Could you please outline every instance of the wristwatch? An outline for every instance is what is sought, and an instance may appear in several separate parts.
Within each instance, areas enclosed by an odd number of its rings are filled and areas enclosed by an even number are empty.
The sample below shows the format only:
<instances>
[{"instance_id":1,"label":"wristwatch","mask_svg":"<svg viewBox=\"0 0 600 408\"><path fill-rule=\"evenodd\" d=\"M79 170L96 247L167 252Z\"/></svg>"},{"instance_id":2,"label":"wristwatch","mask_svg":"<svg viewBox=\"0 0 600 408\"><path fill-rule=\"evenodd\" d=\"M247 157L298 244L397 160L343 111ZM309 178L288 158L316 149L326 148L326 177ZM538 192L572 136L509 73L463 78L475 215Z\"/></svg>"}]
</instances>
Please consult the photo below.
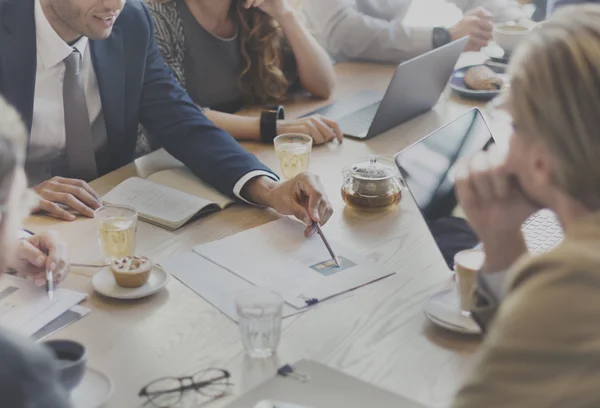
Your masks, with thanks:
<instances>
[{"instance_id":1,"label":"wristwatch","mask_svg":"<svg viewBox=\"0 0 600 408\"><path fill-rule=\"evenodd\" d=\"M433 29L432 42L433 48L438 48L451 42L452 38L451 34L449 30L443 27L434 27Z\"/></svg>"},{"instance_id":2,"label":"wristwatch","mask_svg":"<svg viewBox=\"0 0 600 408\"><path fill-rule=\"evenodd\" d=\"M284 107L281 105L275 105L273 106L268 106L262 111L260 121L260 138L262 142L267 143L273 143L273 141L277 135L277 121L284 119L285 115Z\"/></svg>"}]
</instances>

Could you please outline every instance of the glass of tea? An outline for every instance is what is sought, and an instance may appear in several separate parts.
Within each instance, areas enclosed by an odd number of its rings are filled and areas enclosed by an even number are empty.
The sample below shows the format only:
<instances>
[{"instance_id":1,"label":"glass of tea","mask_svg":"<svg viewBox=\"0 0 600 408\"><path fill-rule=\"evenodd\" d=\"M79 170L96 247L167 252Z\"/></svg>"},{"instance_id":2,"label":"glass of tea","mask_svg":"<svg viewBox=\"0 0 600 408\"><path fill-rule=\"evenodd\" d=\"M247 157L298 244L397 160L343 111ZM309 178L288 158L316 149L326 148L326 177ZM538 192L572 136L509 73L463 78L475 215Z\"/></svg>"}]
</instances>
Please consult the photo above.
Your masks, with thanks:
<instances>
[{"instance_id":1,"label":"glass of tea","mask_svg":"<svg viewBox=\"0 0 600 408\"><path fill-rule=\"evenodd\" d=\"M279 136L274 139L275 152L280 161L281 172L283 177L287 180L291 179L299 174L308 170L313 141L310 136L302 134L285 134Z\"/></svg>"},{"instance_id":2,"label":"glass of tea","mask_svg":"<svg viewBox=\"0 0 600 408\"><path fill-rule=\"evenodd\" d=\"M135 255L136 237L138 214L134 208L128 206L118 205L106 205L95 211L95 218L98 224L98 230L100 246L107 261L112 261L123 257Z\"/></svg>"}]
</instances>

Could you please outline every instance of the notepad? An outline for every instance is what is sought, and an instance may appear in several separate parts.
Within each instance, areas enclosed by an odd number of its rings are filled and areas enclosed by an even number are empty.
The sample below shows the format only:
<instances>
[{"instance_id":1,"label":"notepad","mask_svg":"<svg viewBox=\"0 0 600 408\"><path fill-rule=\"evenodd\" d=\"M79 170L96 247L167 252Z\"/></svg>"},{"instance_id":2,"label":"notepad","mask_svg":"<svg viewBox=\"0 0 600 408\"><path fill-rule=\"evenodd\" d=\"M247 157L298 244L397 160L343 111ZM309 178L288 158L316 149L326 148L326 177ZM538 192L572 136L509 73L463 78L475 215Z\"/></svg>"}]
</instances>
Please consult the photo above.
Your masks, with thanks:
<instances>
[{"instance_id":1,"label":"notepad","mask_svg":"<svg viewBox=\"0 0 600 408\"><path fill-rule=\"evenodd\" d=\"M22 278L4 274L0 279L0 326L7 328L27 336L32 335L85 299L87 294L61 288L56 289L52 300L49 299L43 287L36 287L33 283Z\"/></svg>"},{"instance_id":2,"label":"notepad","mask_svg":"<svg viewBox=\"0 0 600 408\"><path fill-rule=\"evenodd\" d=\"M187 167L181 167L157 172L144 179L136 177L127 179L114 188L103 197L104 203L108 204L129 205L138 211L140 219L166 229L173 230L178 229L197 216L210 212L221 210L235 201L221 194L201 181Z\"/></svg>"}]
</instances>

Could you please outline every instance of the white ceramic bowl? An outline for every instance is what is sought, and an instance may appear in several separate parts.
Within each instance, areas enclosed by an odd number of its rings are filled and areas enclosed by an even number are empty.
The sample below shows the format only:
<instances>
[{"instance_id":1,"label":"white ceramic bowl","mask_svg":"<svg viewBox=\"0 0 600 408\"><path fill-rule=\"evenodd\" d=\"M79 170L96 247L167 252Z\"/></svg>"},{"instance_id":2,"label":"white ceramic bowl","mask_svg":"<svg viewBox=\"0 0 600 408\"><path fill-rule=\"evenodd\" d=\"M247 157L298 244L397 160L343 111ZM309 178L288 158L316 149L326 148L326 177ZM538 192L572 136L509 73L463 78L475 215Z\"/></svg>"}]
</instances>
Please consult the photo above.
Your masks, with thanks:
<instances>
[{"instance_id":1,"label":"white ceramic bowl","mask_svg":"<svg viewBox=\"0 0 600 408\"><path fill-rule=\"evenodd\" d=\"M493 30L493 39L505 52L509 54L513 53L519 43L530 33L531 29L530 27L526 27L522 25L511 23L503 23L495 26Z\"/></svg>"}]
</instances>

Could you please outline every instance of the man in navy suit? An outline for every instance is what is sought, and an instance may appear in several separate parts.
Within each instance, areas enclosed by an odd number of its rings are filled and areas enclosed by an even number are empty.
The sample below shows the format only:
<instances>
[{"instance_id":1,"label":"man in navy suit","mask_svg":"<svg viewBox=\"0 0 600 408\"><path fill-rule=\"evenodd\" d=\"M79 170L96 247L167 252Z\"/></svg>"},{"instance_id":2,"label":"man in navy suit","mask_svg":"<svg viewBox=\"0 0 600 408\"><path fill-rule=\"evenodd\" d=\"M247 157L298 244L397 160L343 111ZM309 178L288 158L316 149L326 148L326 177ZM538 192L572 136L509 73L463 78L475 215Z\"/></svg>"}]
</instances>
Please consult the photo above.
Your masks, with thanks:
<instances>
[{"instance_id":1,"label":"man in navy suit","mask_svg":"<svg viewBox=\"0 0 600 408\"><path fill-rule=\"evenodd\" d=\"M154 40L152 19L145 5L139 0L0 0L0 93L20 111L30 131L26 168L30 181L42 199L39 209L61 219L72 220L76 218L59 204L66 205L89 217L100 206L99 197L86 182L133 161L139 122L169 152L205 181L223 193L254 204L268 206L284 214L294 215L309 225L314 221L325 223L333 210L317 177L305 174L283 183L267 168L235 142L233 138L210 122L177 83L165 65Z\"/></svg>"}]
</instances>

